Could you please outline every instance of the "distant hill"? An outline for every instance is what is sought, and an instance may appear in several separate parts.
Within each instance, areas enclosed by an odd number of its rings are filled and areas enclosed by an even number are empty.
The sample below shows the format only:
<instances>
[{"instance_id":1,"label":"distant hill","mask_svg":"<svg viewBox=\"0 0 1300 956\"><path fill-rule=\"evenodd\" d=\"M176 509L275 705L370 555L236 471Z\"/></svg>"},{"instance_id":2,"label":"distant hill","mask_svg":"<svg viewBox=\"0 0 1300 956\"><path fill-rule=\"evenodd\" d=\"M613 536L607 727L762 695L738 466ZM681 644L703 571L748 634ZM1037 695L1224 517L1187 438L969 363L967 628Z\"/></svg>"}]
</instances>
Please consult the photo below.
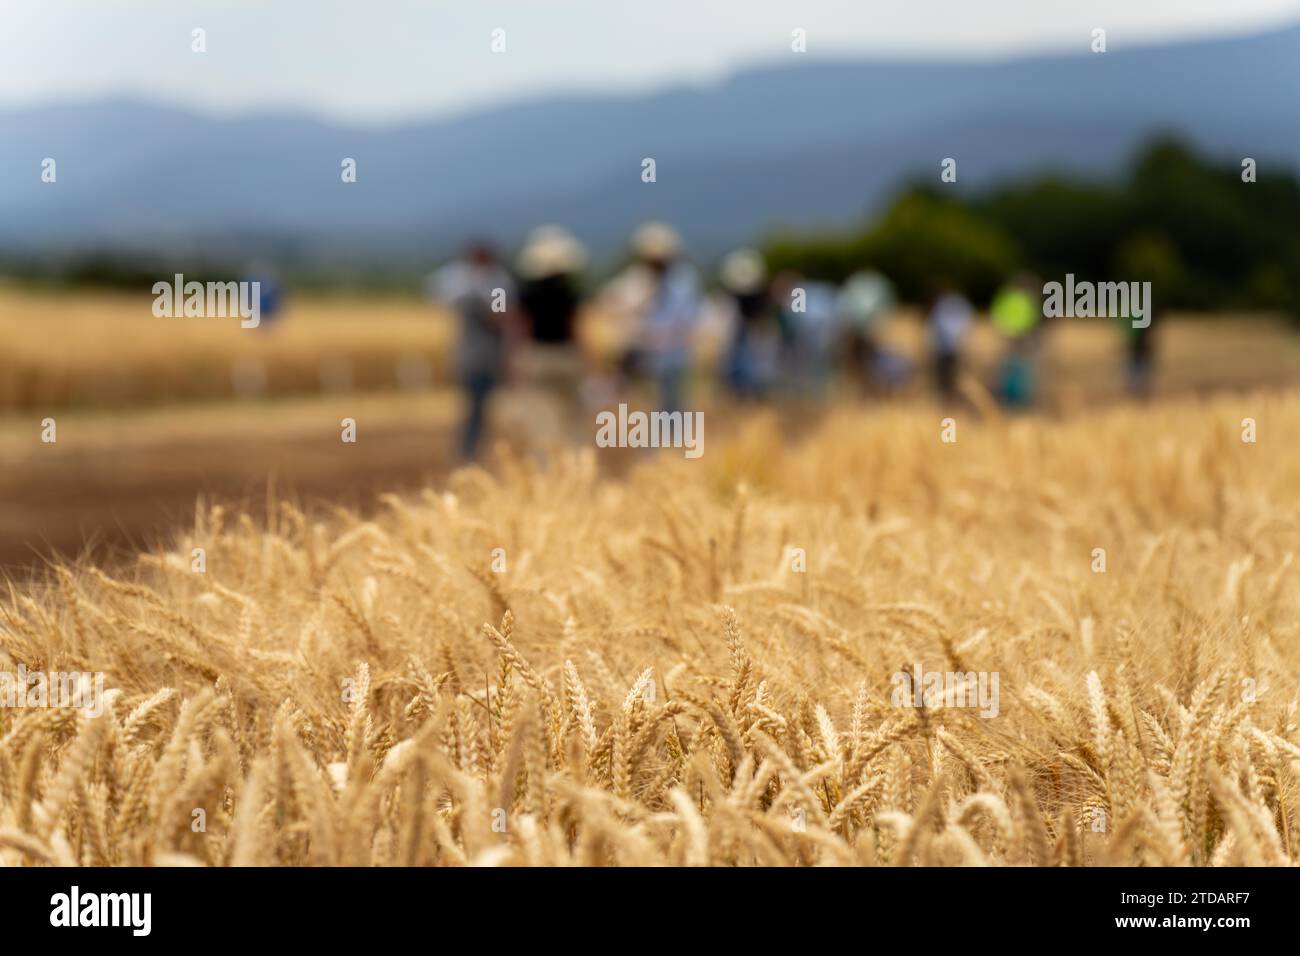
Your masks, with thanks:
<instances>
[{"instance_id":1,"label":"distant hill","mask_svg":"<svg viewBox=\"0 0 1300 956\"><path fill-rule=\"evenodd\" d=\"M655 215L678 223L695 252L707 256L776 226L843 225L868 213L908 176L936 176L944 156L958 159L959 189L1047 166L1100 175L1113 172L1145 137L1172 130L1211 155L1242 157L1300 165L1300 26L1263 35L1124 50L1113 38L1110 53L1023 58L997 63L827 60L801 57L742 71L715 87L670 89L647 95L545 97L443 120L381 128L345 126L295 114L216 118L165 106L121 99L0 110L0 247L22 250L96 246L276 253L327 260L354 258L425 259L443 253L467 233L488 233L510 243L539 222L561 221L601 248L613 248L639 219ZM342 157L358 160L359 183L344 186L339 175ZM58 162L57 186L40 183L40 162L47 155ZM640 182L640 162L647 155L657 160L658 182Z\"/></svg>"}]
</instances>

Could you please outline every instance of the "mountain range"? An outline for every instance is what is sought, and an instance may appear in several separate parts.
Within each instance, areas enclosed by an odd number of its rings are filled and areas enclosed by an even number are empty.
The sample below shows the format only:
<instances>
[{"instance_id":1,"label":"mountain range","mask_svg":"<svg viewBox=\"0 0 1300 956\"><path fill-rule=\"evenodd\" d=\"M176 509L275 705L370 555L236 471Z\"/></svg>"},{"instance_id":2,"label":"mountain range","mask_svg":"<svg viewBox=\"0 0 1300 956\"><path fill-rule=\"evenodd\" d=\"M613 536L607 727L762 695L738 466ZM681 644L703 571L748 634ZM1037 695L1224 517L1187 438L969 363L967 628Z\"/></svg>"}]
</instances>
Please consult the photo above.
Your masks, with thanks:
<instances>
[{"instance_id":1,"label":"mountain range","mask_svg":"<svg viewBox=\"0 0 1300 956\"><path fill-rule=\"evenodd\" d=\"M1122 49L1113 39L1109 52L1032 56L1001 61L827 60L797 55L743 69L716 85L674 86L650 93L547 95L448 118L380 127L353 125L287 113L218 117L168 105L121 98L0 108L0 249L25 253L84 248L283 255L314 261L419 260L443 255L467 235L490 235L510 245L539 222L562 222L599 249L617 249L635 223L652 216L677 223L693 252L709 256L776 228L835 228L869 216L908 178L939 178L942 159L956 158L959 190L1051 168L1100 177L1114 175L1146 138L1173 132L1203 151L1235 162L1252 155L1265 176L1270 164L1300 165L1300 25L1265 34ZM57 183L40 181L44 158L57 162ZM357 182L342 182L342 159L356 159ZM656 182L642 182L642 161L655 159Z\"/></svg>"}]
</instances>

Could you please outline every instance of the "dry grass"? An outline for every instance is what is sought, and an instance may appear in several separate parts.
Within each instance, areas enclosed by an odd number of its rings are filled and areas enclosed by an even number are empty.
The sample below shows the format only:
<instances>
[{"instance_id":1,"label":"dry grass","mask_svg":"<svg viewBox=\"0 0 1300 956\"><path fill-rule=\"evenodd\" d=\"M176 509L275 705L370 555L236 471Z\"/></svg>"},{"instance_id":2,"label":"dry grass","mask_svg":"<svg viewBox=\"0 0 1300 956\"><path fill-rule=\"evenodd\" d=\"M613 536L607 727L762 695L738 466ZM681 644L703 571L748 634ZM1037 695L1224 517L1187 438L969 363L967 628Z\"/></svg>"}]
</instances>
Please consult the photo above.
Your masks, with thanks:
<instances>
[{"instance_id":1,"label":"dry grass","mask_svg":"<svg viewBox=\"0 0 1300 956\"><path fill-rule=\"evenodd\" d=\"M496 473L459 471L445 492L391 502L373 522L346 513L310 518L286 507L266 529L214 508L170 552L142 556L137 573L115 578L86 567L53 575L47 588L10 594L0 615L0 669L104 671L112 702L99 719L65 709L0 710L0 862L275 864L1288 864L1296 861L1300 782L1300 568L1300 393L1108 410L1063 421L960 422L957 444L940 444L937 412L899 410L837 417L800 447L781 451L771 423L761 419L696 462L657 458L620 483L599 479L588 453L555 460L547 470L505 458ZM917 664L930 671L998 672L1000 712L894 706L890 677ZM1244 416L1258 420L1259 444L1239 441ZM191 548L206 548L207 573L191 571ZM787 548L804 548L807 571L794 571ZM1096 547L1106 548L1107 572L1091 571ZM494 548L505 549L506 571L492 572Z\"/></svg>"}]
</instances>

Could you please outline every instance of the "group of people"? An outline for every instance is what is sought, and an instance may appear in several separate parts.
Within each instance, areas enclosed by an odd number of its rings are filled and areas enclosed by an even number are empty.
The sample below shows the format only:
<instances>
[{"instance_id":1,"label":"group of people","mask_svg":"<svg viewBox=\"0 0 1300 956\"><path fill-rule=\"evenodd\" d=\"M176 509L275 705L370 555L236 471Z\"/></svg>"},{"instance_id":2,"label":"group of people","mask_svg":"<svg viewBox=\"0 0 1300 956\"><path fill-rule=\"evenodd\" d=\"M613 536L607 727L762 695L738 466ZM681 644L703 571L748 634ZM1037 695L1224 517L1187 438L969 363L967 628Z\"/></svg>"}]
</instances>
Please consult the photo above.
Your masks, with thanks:
<instances>
[{"instance_id":1,"label":"group of people","mask_svg":"<svg viewBox=\"0 0 1300 956\"><path fill-rule=\"evenodd\" d=\"M702 312L702 288L698 272L682 257L680 236L668 225L651 221L636 231L632 242L633 262L598 293L597 302L612 323L614 361L594 362L577 345L579 311L583 304L579 281L587 256L581 243L560 226L541 226L528 237L515 263L518 285L489 242L475 240L461 257L431 275L426 289L432 298L454 311L460 325L455 367L468 405L459 438L462 457L473 458L482 440L488 399L510 371L550 395L561 430L575 421L584 406L616 392L628 377L644 378L655 384L658 409L680 411L692 352L692 339Z\"/></svg>"},{"instance_id":2,"label":"group of people","mask_svg":"<svg viewBox=\"0 0 1300 956\"><path fill-rule=\"evenodd\" d=\"M628 265L589 297L583 295L581 278L587 259L583 244L560 226L542 226L529 235L510 270L488 241L474 241L459 258L430 275L427 292L455 314L460 328L455 367L467 403L458 446L463 458L472 458L480 451L489 399L509 373L545 393L549 400L530 405L530 418L553 417L550 431L573 434L596 408L606 407L637 382L649 389L656 410L682 411L688 379L702 338L720 343L720 376L736 400L821 398L838 371L872 395L891 395L913 376L913 361L887 341L884 321L897 302L893 284L881 273L864 269L837 286L784 270L770 276L764 257L755 249L738 249L721 260L712 292L684 253L680 235L667 224L649 221L633 232ZM1044 338L1041 290L1030 277L1017 277L997 293L988 312L1004 344L994 386L999 400L1009 407L1023 407L1033 403ZM936 280L926 305L928 350L934 386L941 402L957 401L966 385L963 358L975 310L953 282ZM1131 348L1131 383L1149 381L1149 349ZM580 345L580 311L597 332Z\"/></svg>"}]
</instances>

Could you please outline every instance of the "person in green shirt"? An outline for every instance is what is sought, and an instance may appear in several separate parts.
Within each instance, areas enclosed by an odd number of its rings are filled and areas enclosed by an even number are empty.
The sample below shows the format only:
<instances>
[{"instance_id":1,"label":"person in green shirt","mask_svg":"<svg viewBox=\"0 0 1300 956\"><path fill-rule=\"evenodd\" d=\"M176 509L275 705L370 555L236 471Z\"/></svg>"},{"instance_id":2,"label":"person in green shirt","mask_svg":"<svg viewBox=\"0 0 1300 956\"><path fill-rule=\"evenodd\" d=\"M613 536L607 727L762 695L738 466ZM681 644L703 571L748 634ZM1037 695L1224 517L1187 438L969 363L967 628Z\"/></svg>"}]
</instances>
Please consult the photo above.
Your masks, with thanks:
<instances>
[{"instance_id":1,"label":"person in green shirt","mask_svg":"<svg viewBox=\"0 0 1300 956\"><path fill-rule=\"evenodd\" d=\"M1037 283L1029 276L1018 276L999 290L991 303L990 314L994 326L1004 337L1007 347L999 367L997 389L1000 400L1009 407L1026 407L1032 404L1036 385L1035 351L1043 314L1041 297L1037 295Z\"/></svg>"}]
</instances>

